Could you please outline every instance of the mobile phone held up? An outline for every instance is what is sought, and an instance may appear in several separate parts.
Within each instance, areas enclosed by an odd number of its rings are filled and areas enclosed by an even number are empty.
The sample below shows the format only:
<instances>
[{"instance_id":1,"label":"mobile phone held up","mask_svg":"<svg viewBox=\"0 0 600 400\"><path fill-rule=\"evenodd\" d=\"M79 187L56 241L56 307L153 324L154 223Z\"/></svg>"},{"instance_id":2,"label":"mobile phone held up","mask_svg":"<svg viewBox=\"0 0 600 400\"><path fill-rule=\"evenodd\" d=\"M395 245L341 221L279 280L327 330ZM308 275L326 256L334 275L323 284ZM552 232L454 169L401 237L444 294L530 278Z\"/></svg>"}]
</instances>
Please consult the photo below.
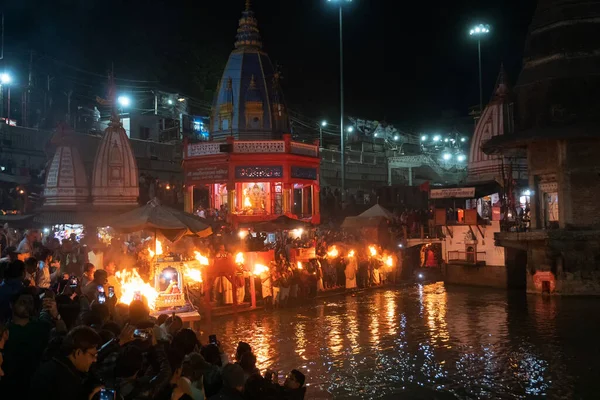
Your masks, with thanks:
<instances>
[{"instance_id":1,"label":"mobile phone held up","mask_svg":"<svg viewBox=\"0 0 600 400\"><path fill-rule=\"evenodd\" d=\"M150 331L145 329L135 329L133 334L134 338L137 338L145 340L149 338L150 336Z\"/></svg>"},{"instance_id":2,"label":"mobile phone held up","mask_svg":"<svg viewBox=\"0 0 600 400\"><path fill-rule=\"evenodd\" d=\"M114 290L114 286L109 286L108 289L108 294L109 298L113 298L115 294Z\"/></svg>"},{"instance_id":3,"label":"mobile phone held up","mask_svg":"<svg viewBox=\"0 0 600 400\"><path fill-rule=\"evenodd\" d=\"M209 336L209 343L214 345L218 345L217 336L214 334L210 335Z\"/></svg>"},{"instance_id":4,"label":"mobile phone held up","mask_svg":"<svg viewBox=\"0 0 600 400\"><path fill-rule=\"evenodd\" d=\"M116 394L114 390L104 388L100 390L99 395L99 400L115 400L116 398Z\"/></svg>"},{"instance_id":5,"label":"mobile phone held up","mask_svg":"<svg viewBox=\"0 0 600 400\"><path fill-rule=\"evenodd\" d=\"M98 303L100 304L104 304L106 301L106 295L102 292L100 293L98 293Z\"/></svg>"},{"instance_id":6,"label":"mobile phone held up","mask_svg":"<svg viewBox=\"0 0 600 400\"><path fill-rule=\"evenodd\" d=\"M76 276L72 276L71 278L70 276L69 283L70 287L74 288L78 286L78 278Z\"/></svg>"},{"instance_id":7,"label":"mobile phone held up","mask_svg":"<svg viewBox=\"0 0 600 400\"><path fill-rule=\"evenodd\" d=\"M138 301L142 301L142 296L141 292L137 291L134 292L133 300L136 301L136 300Z\"/></svg>"}]
</instances>

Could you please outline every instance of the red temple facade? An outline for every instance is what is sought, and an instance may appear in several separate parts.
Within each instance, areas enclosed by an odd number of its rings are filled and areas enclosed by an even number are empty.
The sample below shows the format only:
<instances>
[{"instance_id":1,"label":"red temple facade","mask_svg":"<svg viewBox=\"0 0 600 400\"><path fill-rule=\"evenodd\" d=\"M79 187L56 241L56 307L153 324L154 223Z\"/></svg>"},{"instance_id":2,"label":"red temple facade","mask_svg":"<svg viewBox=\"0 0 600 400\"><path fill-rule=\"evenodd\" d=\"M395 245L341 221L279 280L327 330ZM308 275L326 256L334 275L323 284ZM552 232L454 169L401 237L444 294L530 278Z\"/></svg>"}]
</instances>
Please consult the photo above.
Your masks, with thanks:
<instances>
[{"instance_id":1,"label":"red temple facade","mask_svg":"<svg viewBox=\"0 0 600 400\"><path fill-rule=\"evenodd\" d=\"M186 211L191 212L194 206L193 197L193 187L208 187L210 207L219 209L222 205L226 205L230 212L231 222L235 225L273 219L281 215L297 218L307 219L316 224L320 222L319 203L319 169L320 161L318 144L308 144L292 141L289 134L284 134L281 140L235 140L232 136L223 141L217 141L194 143L185 143L184 168L186 188Z\"/></svg>"},{"instance_id":2,"label":"red temple facade","mask_svg":"<svg viewBox=\"0 0 600 400\"><path fill-rule=\"evenodd\" d=\"M268 56L262 49L262 43L254 14L247 3L239 23L235 47L230 56L217 89L211 113L210 132L211 141L193 143L188 140L184 142L184 169L186 189L185 207L188 212L194 212L194 188L208 188L209 207L218 209L225 205L228 209L230 222L234 224L258 222L273 219L281 215L307 220L313 223L320 223L319 194L320 158L318 141L310 144L292 141L287 109L279 82L279 76Z\"/></svg>"}]
</instances>

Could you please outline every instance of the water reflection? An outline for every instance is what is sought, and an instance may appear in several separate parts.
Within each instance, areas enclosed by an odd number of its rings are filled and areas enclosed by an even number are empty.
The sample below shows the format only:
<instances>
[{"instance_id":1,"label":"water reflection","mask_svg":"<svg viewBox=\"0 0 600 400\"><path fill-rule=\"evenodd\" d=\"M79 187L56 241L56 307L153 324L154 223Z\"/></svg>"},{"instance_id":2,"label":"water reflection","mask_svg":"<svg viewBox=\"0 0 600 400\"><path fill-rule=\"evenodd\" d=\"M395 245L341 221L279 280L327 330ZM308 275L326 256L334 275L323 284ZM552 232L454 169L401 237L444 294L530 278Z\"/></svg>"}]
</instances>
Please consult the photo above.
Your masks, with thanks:
<instances>
[{"instance_id":1,"label":"water reflection","mask_svg":"<svg viewBox=\"0 0 600 400\"><path fill-rule=\"evenodd\" d=\"M312 306L273 313L242 314L235 318L215 320L212 326L205 328L203 334L216 333L232 354L239 340L248 341L256 352L259 369L273 368L282 376L294 367L306 371L309 387L307 398L398 398L412 395L425 398L439 398L444 395L454 398L522 398L536 396L571 398L595 397L596 376L592 367L597 365L594 354L599 354L595 334L600 327L599 320L587 317L600 312L600 301L593 299L545 299L521 296L515 299L503 292L486 289L448 288L440 283L395 290L380 290L316 301Z\"/></svg>"}]
</instances>

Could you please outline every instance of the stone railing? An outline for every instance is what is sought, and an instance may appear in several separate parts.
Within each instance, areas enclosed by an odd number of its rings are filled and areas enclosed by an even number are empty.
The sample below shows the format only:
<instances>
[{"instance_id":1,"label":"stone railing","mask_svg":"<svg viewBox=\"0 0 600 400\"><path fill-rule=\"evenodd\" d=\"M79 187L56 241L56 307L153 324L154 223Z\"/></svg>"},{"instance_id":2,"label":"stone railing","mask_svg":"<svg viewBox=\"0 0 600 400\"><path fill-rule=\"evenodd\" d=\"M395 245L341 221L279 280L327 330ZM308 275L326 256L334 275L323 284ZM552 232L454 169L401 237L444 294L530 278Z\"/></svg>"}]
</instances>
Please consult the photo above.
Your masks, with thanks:
<instances>
[{"instance_id":1,"label":"stone railing","mask_svg":"<svg viewBox=\"0 0 600 400\"><path fill-rule=\"evenodd\" d=\"M210 155L223 154L229 152L235 153L254 154L277 153L288 153L312 157L319 157L319 151L317 145L294 142L287 140L243 140L228 140L230 141L188 143L186 149L185 158L189 158L200 157ZM232 146L227 150L220 147L228 145Z\"/></svg>"},{"instance_id":2,"label":"stone railing","mask_svg":"<svg viewBox=\"0 0 600 400\"><path fill-rule=\"evenodd\" d=\"M192 143L188 144L187 149L186 156L189 157L203 156L207 155L220 154L220 145L224 144L226 143L214 142L202 142L200 143Z\"/></svg>"},{"instance_id":3,"label":"stone railing","mask_svg":"<svg viewBox=\"0 0 600 400\"><path fill-rule=\"evenodd\" d=\"M266 141L235 141L233 144L233 152L236 153L285 153L285 140L268 140Z\"/></svg>"},{"instance_id":4,"label":"stone railing","mask_svg":"<svg viewBox=\"0 0 600 400\"><path fill-rule=\"evenodd\" d=\"M291 142L291 153L294 154L303 155L313 157L318 157L318 146L316 145L308 144L297 142Z\"/></svg>"}]
</instances>

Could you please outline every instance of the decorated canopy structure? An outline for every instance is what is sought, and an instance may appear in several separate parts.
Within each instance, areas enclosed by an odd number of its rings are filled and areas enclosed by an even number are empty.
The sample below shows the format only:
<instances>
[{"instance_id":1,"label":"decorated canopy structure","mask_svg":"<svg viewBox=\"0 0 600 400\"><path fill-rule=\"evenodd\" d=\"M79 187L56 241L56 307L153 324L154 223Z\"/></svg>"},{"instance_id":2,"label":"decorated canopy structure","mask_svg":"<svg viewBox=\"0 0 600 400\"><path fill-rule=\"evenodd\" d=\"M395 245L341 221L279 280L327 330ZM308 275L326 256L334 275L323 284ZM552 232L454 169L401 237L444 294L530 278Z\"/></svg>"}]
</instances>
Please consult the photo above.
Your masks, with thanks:
<instances>
[{"instance_id":1,"label":"decorated canopy structure","mask_svg":"<svg viewBox=\"0 0 600 400\"><path fill-rule=\"evenodd\" d=\"M109 221L107 223L118 231L125 233L129 233L144 230L154 231L161 234L171 241L175 241L185 235L194 235L200 237L205 237L212 234L212 230L207 221L194 215L165 206L161 205L154 199L144 206L138 208L120 215Z\"/></svg>"}]
</instances>

